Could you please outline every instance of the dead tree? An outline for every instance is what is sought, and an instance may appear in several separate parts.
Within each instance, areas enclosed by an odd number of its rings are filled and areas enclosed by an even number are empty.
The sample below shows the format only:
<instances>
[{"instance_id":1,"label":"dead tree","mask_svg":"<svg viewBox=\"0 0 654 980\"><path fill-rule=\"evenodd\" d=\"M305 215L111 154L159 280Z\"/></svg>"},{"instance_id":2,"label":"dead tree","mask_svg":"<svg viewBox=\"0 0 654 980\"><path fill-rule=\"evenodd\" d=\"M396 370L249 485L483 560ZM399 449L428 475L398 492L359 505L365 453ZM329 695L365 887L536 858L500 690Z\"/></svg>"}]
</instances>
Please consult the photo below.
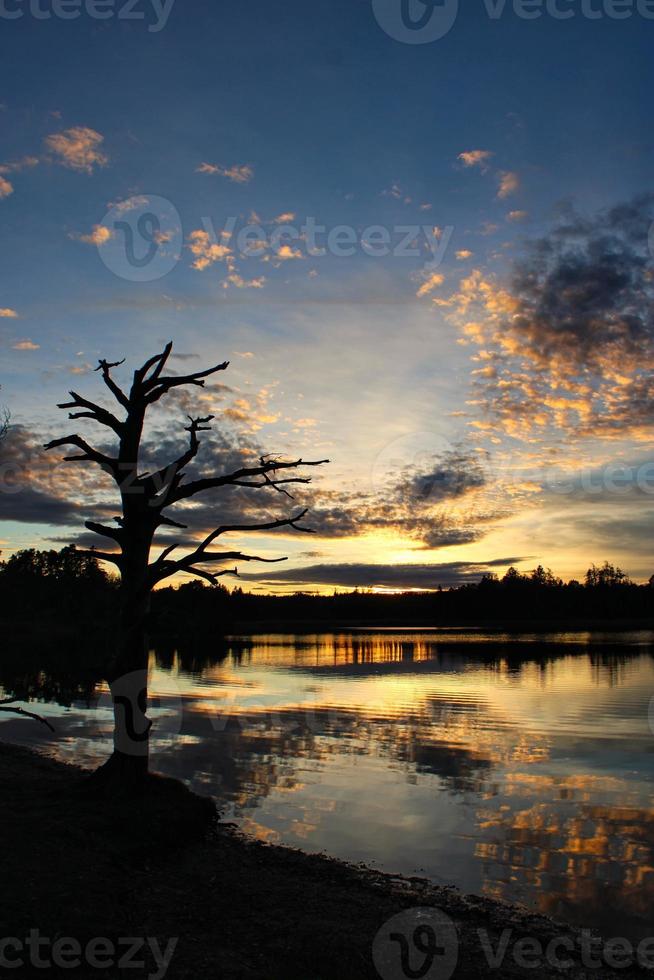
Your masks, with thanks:
<instances>
[{"instance_id":1,"label":"dead tree","mask_svg":"<svg viewBox=\"0 0 654 980\"><path fill-rule=\"evenodd\" d=\"M95 463L113 477L120 494L123 515L116 518L116 528L88 520L85 527L111 540L115 550L86 552L116 565L120 572L120 611L118 641L108 677L114 708L114 750L110 758L93 777L96 784L123 791L141 784L148 771L149 721L146 716L148 651L146 629L152 588L161 581L180 572L190 573L216 585L218 577L238 571L225 563L257 561L281 561L233 550L212 550L212 546L222 535L287 528L302 532L311 531L300 524L306 510L284 519L264 523L220 525L189 553L176 558L171 556L181 545L169 544L152 562L150 558L155 533L162 527L186 528L166 513L171 506L205 492L230 487L277 492L290 496L288 485L309 483L311 478L295 475L300 466L317 466L329 460L285 460L264 455L255 464L213 476L187 480L185 470L198 453L200 442L197 434L208 429L213 416L190 418L188 446L176 459L154 472L139 473L139 460L145 417L149 408L174 389L186 386L203 387L207 378L227 368L229 361L182 377L163 374L173 346L170 342L161 353L152 357L135 371L129 393L123 392L112 376L112 369L123 363L100 360L97 370L122 412L116 414L71 390L71 400L57 406L70 410L69 419L90 419L112 431L118 447L112 455L97 450L78 434L53 440L44 447L48 450L63 446L75 446L80 453L63 458L69 462Z\"/></svg>"}]
</instances>

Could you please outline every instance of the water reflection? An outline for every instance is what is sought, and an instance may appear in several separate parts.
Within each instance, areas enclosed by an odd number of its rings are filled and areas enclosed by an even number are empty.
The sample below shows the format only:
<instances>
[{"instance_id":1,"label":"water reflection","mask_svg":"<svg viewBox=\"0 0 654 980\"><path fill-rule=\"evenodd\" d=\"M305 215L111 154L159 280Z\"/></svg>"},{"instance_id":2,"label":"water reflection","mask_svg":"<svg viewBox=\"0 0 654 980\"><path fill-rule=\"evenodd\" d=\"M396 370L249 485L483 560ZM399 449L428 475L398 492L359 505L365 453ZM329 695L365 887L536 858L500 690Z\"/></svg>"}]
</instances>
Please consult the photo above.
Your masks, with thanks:
<instances>
[{"instance_id":1,"label":"water reflection","mask_svg":"<svg viewBox=\"0 0 654 980\"><path fill-rule=\"evenodd\" d=\"M539 637L453 631L353 632L325 635L236 637L215 647L195 643L184 649L157 649L152 659L154 767L218 798L225 816L260 837L376 864L393 871L422 874L473 891L527 904L545 912L637 939L649 934L654 885L654 737L648 727L648 702L654 690L654 638L651 633L609 635L573 633ZM5 690L44 699L42 711L56 717L57 736L51 742L41 729L10 717L2 721L2 738L46 746L62 758L93 764L109 750L111 715L107 689L89 667L73 680L41 651L14 666L3 656L0 681Z\"/></svg>"}]
</instances>

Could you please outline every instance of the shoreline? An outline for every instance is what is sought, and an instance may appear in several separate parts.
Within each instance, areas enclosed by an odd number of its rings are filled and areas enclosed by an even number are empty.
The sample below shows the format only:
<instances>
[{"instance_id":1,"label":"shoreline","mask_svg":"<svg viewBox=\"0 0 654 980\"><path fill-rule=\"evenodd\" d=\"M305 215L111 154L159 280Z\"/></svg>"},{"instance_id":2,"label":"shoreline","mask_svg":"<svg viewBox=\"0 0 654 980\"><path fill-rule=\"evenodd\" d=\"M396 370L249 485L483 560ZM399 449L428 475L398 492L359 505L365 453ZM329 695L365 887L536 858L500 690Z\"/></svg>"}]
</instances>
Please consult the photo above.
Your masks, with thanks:
<instances>
[{"instance_id":1,"label":"shoreline","mask_svg":"<svg viewBox=\"0 0 654 980\"><path fill-rule=\"evenodd\" d=\"M194 833L189 815L214 806L173 780L156 776L154 797L134 802L94 803L78 793L87 772L22 747L0 743L0 785L4 793L0 819L4 855L3 896L0 900L0 938L26 936L35 928L42 936L73 937L83 944L90 937L156 937L162 951L173 937L179 938L165 975L170 980L218 977L225 980L355 980L379 977L372 960L375 935L391 917L416 907L437 907L451 920L458 936L457 966L450 975L456 980L489 976L547 978L563 976L578 980L651 976L652 970L585 966L580 930L516 905L435 885L425 879L399 876L247 837L233 825L216 822L205 834ZM61 976L123 977L118 966L103 970L66 968ZM144 968L128 971L134 978L157 975L156 956L149 964L144 954ZM555 940L560 962L570 958L575 965L559 968L545 951ZM493 954L502 949L509 930L502 964L493 967ZM541 966L526 965L534 960L534 943L541 947Z\"/></svg>"},{"instance_id":2,"label":"shoreline","mask_svg":"<svg viewBox=\"0 0 654 980\"><path fill-rule=\"evenodd\" d=\"M224 634L225 641L237 637L284 633L296 635L359 632L429 632L446 637L448 633L483 632L487 634L509 635L514 639L522 636L573 633L611 634L625 632L654 632L654 619L558 620L478 620L468 623L462 622L448 623L392 621L383 621L371 625L368 621L305 621L295 619L291 622L270 620L234 622L229 631Z\"/></svg>"}]
</instances>

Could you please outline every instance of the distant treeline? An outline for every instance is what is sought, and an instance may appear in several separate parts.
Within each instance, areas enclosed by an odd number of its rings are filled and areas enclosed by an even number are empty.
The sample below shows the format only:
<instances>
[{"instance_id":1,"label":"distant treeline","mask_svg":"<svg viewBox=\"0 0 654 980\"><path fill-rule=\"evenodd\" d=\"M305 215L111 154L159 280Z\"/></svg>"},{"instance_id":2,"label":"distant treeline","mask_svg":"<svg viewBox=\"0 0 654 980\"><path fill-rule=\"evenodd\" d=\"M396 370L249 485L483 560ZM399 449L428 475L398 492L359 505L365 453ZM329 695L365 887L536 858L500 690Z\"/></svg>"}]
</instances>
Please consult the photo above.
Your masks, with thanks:
<instances>
[{"instance_id":1,"label":"distant treeline","mask_svg":"<svg viewBox=\"0 0 654 980\"><path fill-rule=\"evenodd\" d=\"M212 587L196 581L155 591L152 602L151 631L154 636L218 635L261 625L286 629L346 625L457 625L573 622L580 625L614 621L654 621L654 575L647 586L634 584L622 570L608 563L590 567L583 582L561 580L542 567L524 575L512 568L501 578L486 573L479 582L431 592L385 594L359 590L331 595L297 594L278 596L257 595L221 586ZM20 623L27 629L53 624L88 629L101 628L104 635L110 635L117 607L117 579L106 574L95 559L78 554L71 545L59 551L26 550L13 555L0 566L0 621Z\"/></svg>"}]
</instances>

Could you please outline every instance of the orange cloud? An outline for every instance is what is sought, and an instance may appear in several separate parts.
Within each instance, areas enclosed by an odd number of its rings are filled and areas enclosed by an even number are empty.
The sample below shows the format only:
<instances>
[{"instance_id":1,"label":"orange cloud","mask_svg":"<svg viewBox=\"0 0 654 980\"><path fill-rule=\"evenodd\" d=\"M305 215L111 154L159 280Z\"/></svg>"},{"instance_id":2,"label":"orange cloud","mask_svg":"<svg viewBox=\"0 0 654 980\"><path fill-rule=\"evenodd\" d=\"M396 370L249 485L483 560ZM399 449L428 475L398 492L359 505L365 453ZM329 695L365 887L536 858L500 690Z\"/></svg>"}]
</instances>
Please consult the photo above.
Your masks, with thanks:
<instances>
[{"instance_id":1,"label":"orange cloud","mask_svg":"<svg viewBox=\"0 0 654 980\"><path fill-rule=\"evenodd\" d=\"M189 243L188 247L195 258L191 266L197 270L202 271L216 262L223 261L231 255L231 249L227 246L223 245L211 240L209 233L201 229L193 230L189 235Z\"/></svg>"},{"instance_id":2,"label":"orange cloud","mask_svg":"<svg viewBox=\"0 0 654 980\"><path fill-rule=\"evenodd\" d=\"M70 169L89 174L93 172L94 167L105 167L110 160L101 148L104 138L101 134L88 127L74 127L59 133L47 136L44 141L47 148L54 156L56 162Z\"/></svg>"},{"instance_id":3,"label":"orange cloud","mask_svg":"<svg viewBox=\"0 0 654 980\"><path fill-rule=\"evenodd\" d=\"M196 168L196 172L206 175L215 175L224 177L233 182L240 183L248 183L254 176L254 170L252 166L248 164L237 164L227 167L220 165L203 162Z\"/></svg>"},{"instance_id":4,"label":"orange cloud","mask_svg":"<svg viewBox=\"0 0 654 980\"><path fill-rule=\"evenodd\" d=\"M113 234L111 230L105 226L96 224L90 233L85 235L81 234L71 234L70 237L87 244L98 246L104 244L112 238Z\"/></svg>"},{"instance_id":5,"label":"orange cloud","mask_svg":"<svg viewBox=\"0 0 654 980\"><path fill-rule=\"evenodd\" d=\"M458 160L466 167L479 167L484 172L488 169L489 161L494 155L492 151L482 150L472 150L463 152L458 155Z\"/></svg>"},{"instance_id":6,"label":"orange cloud","mask_svg":"<svg viewBox=\"0 0 654 980\"><path fill-rule=\"evenodd\" d=\"M16 342L12 345L12 349L20 351L34 351L40 349L40 345L34 343L29 339L25 339Z\"/></svg>"},{"instance_id":7,"label":"orange cloud","mask_svg":"<svg viewBox=\"0 0 654 980\"><path fill-rule=\"evenodd\" d=\"M507 171L498 173L499 185L497 195L498 199L505 199L514 193L519 189L520 183L518 174L514 172Z\"/></svg>"}]
</instances>

